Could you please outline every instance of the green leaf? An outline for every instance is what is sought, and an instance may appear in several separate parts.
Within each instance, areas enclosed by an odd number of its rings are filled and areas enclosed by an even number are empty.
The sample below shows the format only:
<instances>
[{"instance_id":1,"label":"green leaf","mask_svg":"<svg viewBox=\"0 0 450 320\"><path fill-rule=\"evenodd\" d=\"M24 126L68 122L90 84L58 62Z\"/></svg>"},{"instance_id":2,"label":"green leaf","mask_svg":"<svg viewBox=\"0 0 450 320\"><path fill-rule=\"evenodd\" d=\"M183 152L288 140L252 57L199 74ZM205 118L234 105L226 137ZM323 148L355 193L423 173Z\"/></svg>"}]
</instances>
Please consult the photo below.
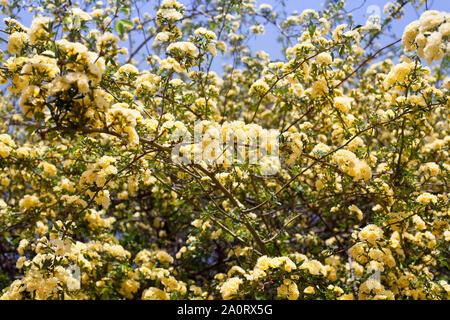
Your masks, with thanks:
<instances>
[{"instance_id":1,"label":"green leaf","mask_svg":"<svg viewBox=\"0 0 450 320\"><path fill-rule=\"evenodd\" d=\"M119 34L120 38L123 38L124 32L125 34L125 29L123 24L121 20L120 19L117 23L116 30Z\"/></svg>"},{"instance_id":2,"label":"green leaf","mask_svg":"<svg viewBox=\"0 0 450 320\"><path fill-rule=\"evenodd\" d=\"M124 25L130 27L128 28L133 28L133 24L130 20L126 19L121 19L120 22Z\"/></svg>"},{"instance_id":3,"label":"green leaf","mask_svg":"<svg viewBox=\"0 0 450 320\"><path fill-rule=\"evenodd\" d=\"M314 34L316 29L316 25L311 25L309 28L309 29L310 36L314 36L312 35Z\"/></svg>"},{"instance_id":4,"label":"green leaf","mask_svg":"<svg viewBox=\"0 0 450 320\"><path fill-rule=\"evenodd\" d=\"M123 6L119 11L124 13L128 16L130 12L130 8L127 4L126 6Z\"/></svg>"}]
</instances>

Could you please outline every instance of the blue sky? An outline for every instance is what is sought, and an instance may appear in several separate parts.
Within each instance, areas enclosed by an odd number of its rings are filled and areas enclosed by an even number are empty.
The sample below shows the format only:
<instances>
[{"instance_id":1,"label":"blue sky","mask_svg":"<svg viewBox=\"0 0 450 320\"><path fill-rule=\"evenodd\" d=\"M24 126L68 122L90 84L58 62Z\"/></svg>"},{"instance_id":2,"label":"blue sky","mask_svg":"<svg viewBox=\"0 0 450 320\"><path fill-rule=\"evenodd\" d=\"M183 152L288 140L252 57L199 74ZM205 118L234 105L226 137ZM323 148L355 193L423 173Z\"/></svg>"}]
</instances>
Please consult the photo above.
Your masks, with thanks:
<instances>
[{"instance_id":1,"label":"blue sky","mask_svg":"<svg viewBox=\"0 0 450 320\"><path fill-rule=\"evenodd\" d=\"M383 9L386 4L394 1L380 0L347 0L345 7L347 11L351 11L355 9L352 14L356 24L365 25L369 16L378 14L382 20L387 17L387 14L383 13ZM267 52L270 56L271 60L283 60L283 56L280 44L276 41L280 35L279 31L272 25L266 26L264 35L253 35L249 43L252 53L261 50ZM400 39L403 33L404 27L411 22L418 19L425 10L425 4L417 11L409 4L405 6L405 15L399 20L395 20L390 23L392 27L391 32L396 35L396 39ZM296 10L299 13L306 9L312 9L319 11L323 6L323 1L307 0L285 0L286 7L285 10L289 14ZM428 10L446 11L450 11L450 0L428 0ZM223 63L231 63L231 59L224 59L219 56L214 60L212 67L216 72L221 73ZM274 0L257 0L257 9L262 3L270 4L275 11L281 6ZM381 47L393 41L391 38L386 38L380 37L379 41L375 45Z\"/></svg>"},{"instance_id":2,"label":"blue sky","mask_svg":"<svg viewBox=\"0 0 450 320\"><path fill-rule=\"evenodd\" d=\"M262 49L270 55L271 60L279 60L283 59L283 55L281 51L281 45L276 41L280 33L273 25L267 25L265 31L265 35L252 35L248 43L252 51L255 52ZM348 11L355 9L352 14L356 24L364 25L371 14L379 14L382 20L387 16L383 12L384 6L391 1L383 0L347 0L345 8ZM392 27L392 32L396 33L396 39L400 38L406 25L413 21L418 19L421 13L425 11L425 4L417 11L409 4L405 6L405 14L400 20L396 20L391 23ZM316 1L312 0L285 0L286 5L285 10L289 14L295 11L299 13L306 9L320 10L323 5L323 0ZM428 0L428 8L431 10L446 11L450 11L450 0ZM219 54L214 60L212 67L216 72L221 73L223 63L231 63L231 60L225 58ZM275 11L280 11L281 7L276 0L257 0L257 8L264 3L270 4ZM24 25L29 26L32 19L31 14L24 10L20 15L22 21ZM380 38L378 45L381 46L393 41L392 39ZM146 5L145 8L141 8L141 12L149 11L153 15L155 10L151 9L152 5ZM177 0L185 4L189 2L188 0ZM127 46L127 41L122 44ZM142 55L146 50L141 50ZM0 47L4 49L4 43ZM3 21L0 21L1 25L3 25ZM141 57L135 57L141 60ZM144 67L145 63L144 64L140 67Z\"/></svg>"},{"instance_id":3,"label":"blue sky","mask_svg":"<svg viewBox=\"0 0 450 320\"><path fill-rule=\"evenodd\" d=\"M390 1L382 0L346 0L346 7L347 11L357 8L353 13L353 17L357 24L365 25L368 17L373 14L379 9L379 14L382 20L388 16L382 12L384 7ZM264 35L258 35L250 44L252 50L263 50L271 55L271 59L282 59L280 47L276 40L279 35L278 30L274 27L268 26ZM399 20L392 21L392 31L400 38L403 33L404 27L411 22L418 19L423 11L425 11L425 4L417 11L410 5L405 6L405 15ZM306 9L320 10L324 1L304 0L285 0L286 4L286 11L289 13L293 11L301 12ZM450 11L450 0L433 0L428 3L429 10ZM271 5L276 9L276 1L270 0L257 0L258 6L264 2ZM381 39L380 45L383 45L383 39Z\"/></svg>"}]
</instances>

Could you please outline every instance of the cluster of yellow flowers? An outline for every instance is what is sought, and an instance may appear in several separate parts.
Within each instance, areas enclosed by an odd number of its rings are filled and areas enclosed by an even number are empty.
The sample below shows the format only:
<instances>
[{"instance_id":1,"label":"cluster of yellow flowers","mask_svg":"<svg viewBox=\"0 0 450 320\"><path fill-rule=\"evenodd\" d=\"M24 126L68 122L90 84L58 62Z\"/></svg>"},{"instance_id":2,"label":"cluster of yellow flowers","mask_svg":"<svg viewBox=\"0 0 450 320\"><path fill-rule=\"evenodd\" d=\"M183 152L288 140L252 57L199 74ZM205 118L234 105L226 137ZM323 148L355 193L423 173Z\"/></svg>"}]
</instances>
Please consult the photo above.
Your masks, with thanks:
<instances>
[{"instance_id":1,"label":"cluster of yellow flowers","mask_svg":"<svg viewBox=\"0 0 450 320\"><path fill-rule=\"evenodd\" d=\"M240 267L235 266L228 271L227 275L221 274L217 274L215 278L219 280L219 286L223 299L227 300L238 297L243 298L248 294L248 288L260 284L270 282L280 283L277 289L277 295L283 298L287 298L291 300L296 300L302 295L304 298L312 296L316 293L315 281L323 282L336 280L336 267L338 263L336 256L327 258L325 265L315 259L311 259L302 254L295 253L288 256L270 258L266 256L260 257L252 270L246 271ZM340 296L343 294L343 290L338 286L329 284L327 289L335 295ZM238 272L241 276L233 276Z\"/></svg>"},{"instance_id":2,"label":"cluster of yellow flowers","mask_svg":"<svg viewBox=\"0 0 450 320\"><path fill-rule=\"evenodd\" d=\"M14 141L11 137L10 135L4 133L0 135L0 156L4 158L6 158L10 155L12 148L15 148L16 146L15 142Z\"/></svg>"},{"instance_id":3,"label":"cluster of yellow flowers","mask_svg":"<svg viewBox=\"0 0 450 320\"><path fill-rule=\"evenodd\" d=\"M86 244L79 242L73 243L68 237L64 240L59 239L57 233L51 233L50 238L44 237L40 238L36 243L30 243L24 239L20 242L21 254L24 254L24 249L36 251L36 254L32 260L28 260L25 256L21 256L17 261L17 268L26 270L24 277L19 280L15 280L11 285L8 291L1 296L1 299L20 299L26 296L35 299L44 299L55 298L62 294L65 299L85 299L89 296L80 291L82 282L85 286L90 282L94 281L99 274L90 276L89 275L93 270L102 265L100 253L106 254L112 259L117 259L118 261L129 258L130 254L119 245L117 244L102 243L95 241ZM46 266L51 261L57 262L51 276L46 273ZM105 277L92 285L102 287L107 278ZM80 273L80 269L86 272ZM62 225L61 220L58 225ZM125 290L133 290L126 288Z\"/></svg>"},{"instance_id":4,"label":"cluster of yellow flowers","mask_svg":"<svg viewBox=\"0 0 450 320\"><path fill-rule=\"evenodd\" d=\"M347 173L351 176L356 180L360 180L362 179L367 180L372 177L372 173L371 169L365 161L358 159L354 153L348 150L342 149L333 154L333 161L338 165L340 169Z\"/></svg>"},{"instance_id":5,"label":"cluster of yellow flowers","mask_svg":"<svg viewBox=\"0 0 450 320\"><path fill-rule=\"evenodd\" d=\"M161 4L161 6L157 13L157 17L158 17L157 23L160 24L165 20L169 21L174 22L181 20L183 17L183 12L185 8L183 4L181 4L174 0L164 0Z\"/></svg>"},{"instance_id":6,"label":"cluster of yellow flowers","mask_svg":"<svg viewBox=\"0 0 450 320\"><path fill-rule=\"evenodd\" d=\"M118 1L55 6L44 0L41 8L29 7L35 16L28 29L15 19L5 18L6 50L1 52L0 79L3 94L0 98L0 241L5 252L0 255L0 299L449 299L448 275L450 144L450 81L446 76L446 60L438 67L422 65L448 58L449 13L425 10L420 18L407 26L401 40L406 52L400 51L398 41L380 49L374 45L382 30L370 25L355 27L341 5L289 14L274 12L272 6L247 0L226 4L202 0L190 5L173 0L163 0L152 16ZM252 32L261 37L269 24L280 32L281 59L275 60L265 51L252 52L246 40ZM386 18L378 22L384 27L403 15L403 7L417 1L409 0L386 6ZM220 73L214 69L219 55L231 58Z\"/></svg>"},{"instance_id":7,"label":"cluster of yellow flowers","mask_svg":"<svg viewBox=\"0 0 450 320\"><path fill-rule=\"evenodd\" d=\"M419 20L414 21L407 25L402 36L402 43L405 47L405 51L417 51L419 57L424 58L429 65L435 60L441 60L448 50L449 42L444 40L450 35L450 14L433 10L427 10L420 16Z\"/></svg>"}]
</instances>

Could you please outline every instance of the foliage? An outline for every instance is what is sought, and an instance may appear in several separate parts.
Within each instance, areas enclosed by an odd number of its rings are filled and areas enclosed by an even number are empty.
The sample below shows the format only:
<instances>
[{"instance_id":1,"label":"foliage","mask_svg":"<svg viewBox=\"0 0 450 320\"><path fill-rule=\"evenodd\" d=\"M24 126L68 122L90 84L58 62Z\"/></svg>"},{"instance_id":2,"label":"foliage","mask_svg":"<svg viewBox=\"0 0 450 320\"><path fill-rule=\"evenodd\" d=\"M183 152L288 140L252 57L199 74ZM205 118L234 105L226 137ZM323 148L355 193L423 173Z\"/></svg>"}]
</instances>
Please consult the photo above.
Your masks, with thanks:
<instances>
[{"instance_id":1,"label":"foliage","mask_svg":"<svg viewBox=\"0 0 450 320\"><path fill-rule=\"evenodd\" d=\"M165 0L150 13L142 14L136 1L81 2L79 7L70 1L42 0L28 8L34 17L29 27L18 21L22 8L17 1L2 2L8 44L1 57L0 76L3 92L0 102L0 283L3 299L448 299L449 213L450 136L448 59L450 14L425 9L422 2L399 0L385 7L387 19L357 27L342 2L328 1L320 12L309 10L291 16L266 4L256 8L254 1L197 0L187 3ZM271 27L279 31L284 60L272 61L267 53L250 51L247 40ZM402 38L376 49L375 41L386 34L392 19L402 19L404 7L413 5L422 16L407 26ZM258 154L278 150L277 156L263 156L255 163L249 162L250 153L244 150L267 134L269 139L255 150ZM245 141L236 151L210 149L214 141L225 142ZM221 76L211 69L217 55L230 58ZM205 158L205 149L214 154L213 162ZM188 141L200 133L203 140Z\"/></svg>"}]
</instances>

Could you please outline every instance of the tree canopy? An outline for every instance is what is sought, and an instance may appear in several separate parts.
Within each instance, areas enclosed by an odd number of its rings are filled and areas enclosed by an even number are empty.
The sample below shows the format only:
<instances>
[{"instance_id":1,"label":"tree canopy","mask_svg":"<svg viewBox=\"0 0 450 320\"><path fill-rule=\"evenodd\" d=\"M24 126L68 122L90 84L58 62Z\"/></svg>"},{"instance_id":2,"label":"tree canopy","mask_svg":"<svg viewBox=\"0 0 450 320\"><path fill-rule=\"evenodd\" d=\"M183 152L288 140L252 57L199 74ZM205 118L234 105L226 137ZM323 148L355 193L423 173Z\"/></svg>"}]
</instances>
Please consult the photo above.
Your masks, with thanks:
<instances>
[{"instance_id":1,"label":"tree canopy","mask_svg":"<svg viewBox=\"0 0 450 320\"><path fill-rule=\"evenodd\" d=\"M276 7L250 0L79 1L41 0L24 7L21 1L0 1L4 18L0 69L0 299L449 299L449 214L450 137L448 57L449 50L450 14L430 9L427 1L398 0L384 6L384 19L374 17L358 26L343 1L326 1L322 10L287 13L282 0ZM264 33L266 27L277 30L282 58L274 61L267 52L250 50L249 39ZM392 33L388 27L412 5L418 14L400 36ZM215 65L219 58L226 62L220 72ZM33 19L23 19L26 8ZM380 37L389 42L377 46Z\"/></svg>"}]
</instances>

